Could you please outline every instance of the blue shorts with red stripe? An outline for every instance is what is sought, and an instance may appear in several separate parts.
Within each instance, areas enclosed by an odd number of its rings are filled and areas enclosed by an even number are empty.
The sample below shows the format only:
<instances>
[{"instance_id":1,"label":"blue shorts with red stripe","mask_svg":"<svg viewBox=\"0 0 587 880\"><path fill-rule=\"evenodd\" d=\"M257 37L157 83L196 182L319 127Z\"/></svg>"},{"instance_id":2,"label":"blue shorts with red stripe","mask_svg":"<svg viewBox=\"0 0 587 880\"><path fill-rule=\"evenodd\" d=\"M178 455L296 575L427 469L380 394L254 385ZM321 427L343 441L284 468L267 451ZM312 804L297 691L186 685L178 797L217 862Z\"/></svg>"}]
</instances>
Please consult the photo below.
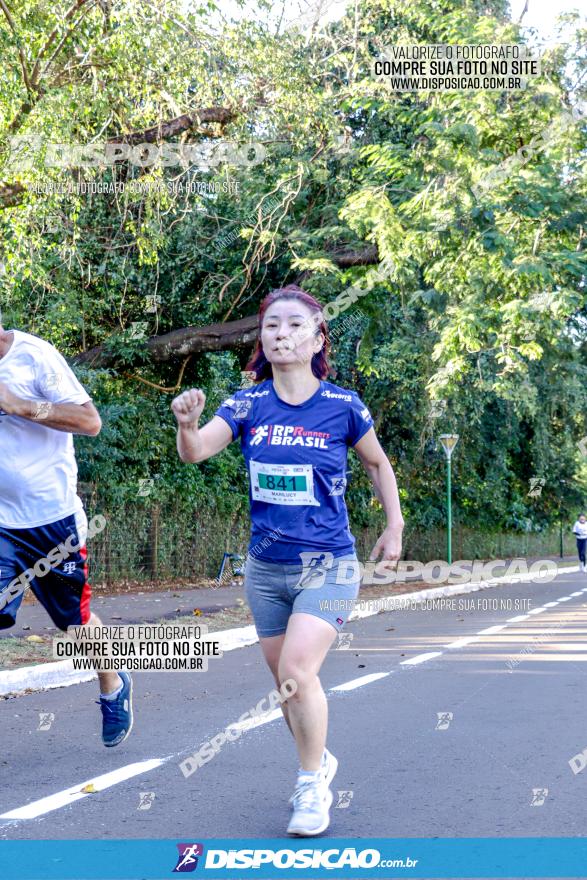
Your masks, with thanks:
<instances>
[{"instance_id":1,"label":"blue shorts with red stripe","mask_svg":"<svg viewBox=\"0 0 587 880\"><path fill-rule=\"evenodd\" d=\"M68 626L84 625L90 617L90 602L91 590L88 580L87 555L85 544L87 528L85 513L81 512L46 525L31 528L15 529L0 526L0 596L5 596L9 587L11 596L20 589L13 582L27 572L27 580L33 593L47 611L55 625L64 632ZM25 594L21 592L0 609L0 630L14 626L18 610ZM55 549L67 543L59 554ZM56 557L64 557L55 562Z\"/></svg>"}]
</instances>

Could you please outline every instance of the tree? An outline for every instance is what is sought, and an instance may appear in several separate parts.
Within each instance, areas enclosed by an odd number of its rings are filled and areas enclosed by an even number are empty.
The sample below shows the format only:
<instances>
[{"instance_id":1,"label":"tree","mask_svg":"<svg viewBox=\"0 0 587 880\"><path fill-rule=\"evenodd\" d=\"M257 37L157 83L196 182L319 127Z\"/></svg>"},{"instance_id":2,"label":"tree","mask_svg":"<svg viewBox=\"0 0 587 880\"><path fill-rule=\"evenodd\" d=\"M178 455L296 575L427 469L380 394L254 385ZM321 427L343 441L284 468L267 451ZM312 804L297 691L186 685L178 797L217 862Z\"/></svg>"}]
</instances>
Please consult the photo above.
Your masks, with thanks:
<instances>
[{"instance_id":1,"label":"tree","mask_svg":"<svg viewBox=\"0 0 587 880\"><path fill-rule=\"evenodd\" d=\"M564 478L571 487L581 462L576 444L585 431L585 123L563 124L584 94L583 24L577 19L572 43L546 53L541 64L548 76L523 92L394 93L371 75L371 62L387 44L406 42L521 42L518 26L507 19L504 4L426 3L415 6L402 0L364 0L344 18L308 38L294 28L274 31L264 24L265 5L255 20L208 24L214 4L187 14L179 3L57 4L51 11L26 1L16 13L0 0L0 46L8 72L0 97L0 141L12 157L2 170L2 309L9 319L51 339L71 356L112 418L99 462L88 459L88 474L100 472L111 487L125 468L135 481L140 470L174 456L168 394L188 384L205 384L212 404L238 381L253 339L258 303L270 289L295 280L326 303L384 259L394 266L388 278L362 299L356 321L336 338L337 381L354 385L377 415L377 428L395 464L411 522L442 522L442 459L432 451L437 434L450 428L464 436L455 462L456 508L468 524L535 529L554 520L561 502L553 488ZM48 165L42 157L63 155L51 143L103 143L136 147L135 161L121 160L93 168L72 159L68 168ZM142 438L154 406L167 434L156 451L148 441L131 461L122 424L132 410ZM145 162L140 144L194 148L195 160L173 165ZM18 167L9 137L38 138L29 162ZM360 477L351 492L365 524L372 518L367 483ZM230 486L246 487L232 450L226 450ZM35 192L35 184L71 184L74 192ZM546 480L540 497L527 496L532 478ZM86 193L81 185L110 185L110 191ZM160 486L175 486L172 465Z\"/></svg>"}]
</instances>

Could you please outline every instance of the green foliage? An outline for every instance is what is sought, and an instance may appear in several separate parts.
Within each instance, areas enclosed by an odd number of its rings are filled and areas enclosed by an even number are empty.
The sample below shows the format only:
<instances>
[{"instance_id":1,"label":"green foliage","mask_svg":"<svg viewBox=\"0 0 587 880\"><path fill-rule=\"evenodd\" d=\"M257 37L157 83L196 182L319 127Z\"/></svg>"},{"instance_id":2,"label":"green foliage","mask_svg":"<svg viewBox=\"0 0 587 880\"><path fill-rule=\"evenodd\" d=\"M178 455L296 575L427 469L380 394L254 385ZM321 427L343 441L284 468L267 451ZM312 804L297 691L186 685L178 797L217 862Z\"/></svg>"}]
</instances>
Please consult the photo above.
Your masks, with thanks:
<instances>
[{"instance_id":1,"label":"green foliage","mask_svg":"<svg viewBox=\"0 0 587 880\"><path fill-rule=\"evenodd\" d=\"M83 4L74 22L64 22L65 1L48 6L25 0L12 15L29 74L39 58L40 81L27 90L10 23L0 15L0 49L4 62L0 95L0 155L7 156L8 137L37 135L49 142L85 144L144 129L204 107L223 106L233 114L231 122L198 125L182 136L189 143L212 144L218 139L265 144L267 159L248 168L225 163L207 173L192 167L140 167L127 164L91 169L45 167L41 149L27 168L2 167L3 182L26 187L23 201L0 212L0 302L5 322L48 338L68 356L102 343L117 354L116 370L79 372L103 414L104 428L98 439L77 439L82 477L106 506L182 504L185 510L246 511L247 483L237 444L197 468L177 460L170 393L144 383L175 388L182 362L150 363L143 337L253 314L265 293L305 272L303 286L325 303L366 274L366 267L337 268L331 252L377 246L380 258L394 262L387 279L359 301L364 320L336 338L336 382L357 389L376 417L377 432L395 467L410 528L441 526L444 520L444 460L436 438L444 431L461 436L454 461L455 516L462 524L487 529L543 530L579 505L587 488L585 466L576 444L586 433L587 384L585 282L586 124L556 125L554 139L484 187L479 184L585 95L585 81L584 22L569 18L570 40L546 51L541 62L545 76L520 93L393 93L370 76L372 58L386 45L410 42L521 42L518 26L507 20L503 3L364 0L323 34L308 40L293 27L279 34L267 24L271 4L261 3L257 17L210 26L213 2L187 13L182 2L120 0L105 16L101 5ZM247 351L193 357L182 374L182 387L204 387L209 397L205 417L239 384ZM382 521L365 473L352 455L349 505L358 528ZM33 184L65 184L81 180L152 185L136 193L34 193ZM217 185L214 193L186 193L185 186L197 180ZM531 479L544 479L542 494L529 497ZM153 479L149 496L138 495L139 481ZM48 37L56 27L58 36L43 55ZM158 297L156 309L149 310L147 297ZM154 187L175 182L185 190Z\"/></svg>"}]
</instances>

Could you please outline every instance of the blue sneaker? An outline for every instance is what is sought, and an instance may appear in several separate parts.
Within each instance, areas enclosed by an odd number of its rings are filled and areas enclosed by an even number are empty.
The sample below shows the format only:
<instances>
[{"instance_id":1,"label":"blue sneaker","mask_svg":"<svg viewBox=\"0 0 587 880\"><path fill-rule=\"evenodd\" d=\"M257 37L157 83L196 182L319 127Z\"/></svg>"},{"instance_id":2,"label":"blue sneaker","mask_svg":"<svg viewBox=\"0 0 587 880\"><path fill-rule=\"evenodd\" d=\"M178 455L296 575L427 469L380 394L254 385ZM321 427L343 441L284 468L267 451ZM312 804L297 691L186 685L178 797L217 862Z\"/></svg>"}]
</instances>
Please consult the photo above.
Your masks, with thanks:
<instances>
[{"instance_id":1,"label":"blue sneaker","mask_svg":"<svg viewBox=\"0 0 587 880\"><path fill-rule=\"evenodd\" d=\"M102 740L105 746L110 747L116 746L125 740L131 732L133 723L132 702L132 678L127 672L118 672L123 682L122 690L114 700L108 700L101 698L97 702L100 706L103 718Z\"/></svg>"}]
</instances>

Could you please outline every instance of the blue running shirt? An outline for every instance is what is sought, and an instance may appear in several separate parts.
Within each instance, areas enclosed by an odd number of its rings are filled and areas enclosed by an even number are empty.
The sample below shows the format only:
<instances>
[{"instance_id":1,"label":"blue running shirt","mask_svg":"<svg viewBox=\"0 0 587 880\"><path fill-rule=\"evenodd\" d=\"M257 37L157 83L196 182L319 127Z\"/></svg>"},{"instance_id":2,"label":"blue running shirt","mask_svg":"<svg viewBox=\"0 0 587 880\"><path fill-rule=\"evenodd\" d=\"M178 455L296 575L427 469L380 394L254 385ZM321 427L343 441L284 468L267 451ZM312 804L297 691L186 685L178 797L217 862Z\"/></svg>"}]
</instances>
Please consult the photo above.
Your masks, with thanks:
<instances>
[{"instance_id":1,"label":"blue running shirt","mask_svg":"<svg viewBox=\"0 0 587 880\"><path fill-rule=\"evenodd\" d=\"M366 406L354 392L324 381L313 395L302 404L292 405L280 399L274 389L273 380L269 379L251 388L240 390L224 401L215 414L224 419L232 429L234 441L239 437L249 474L249 490L252 526L248 553L256 558L288 564L300 563L300 553L330 551L335 557L354 552L355 542L350 530L344 497L347 481L347 449L354 446L373 425L373 420Z\"/></svg>"}]
</instances>

